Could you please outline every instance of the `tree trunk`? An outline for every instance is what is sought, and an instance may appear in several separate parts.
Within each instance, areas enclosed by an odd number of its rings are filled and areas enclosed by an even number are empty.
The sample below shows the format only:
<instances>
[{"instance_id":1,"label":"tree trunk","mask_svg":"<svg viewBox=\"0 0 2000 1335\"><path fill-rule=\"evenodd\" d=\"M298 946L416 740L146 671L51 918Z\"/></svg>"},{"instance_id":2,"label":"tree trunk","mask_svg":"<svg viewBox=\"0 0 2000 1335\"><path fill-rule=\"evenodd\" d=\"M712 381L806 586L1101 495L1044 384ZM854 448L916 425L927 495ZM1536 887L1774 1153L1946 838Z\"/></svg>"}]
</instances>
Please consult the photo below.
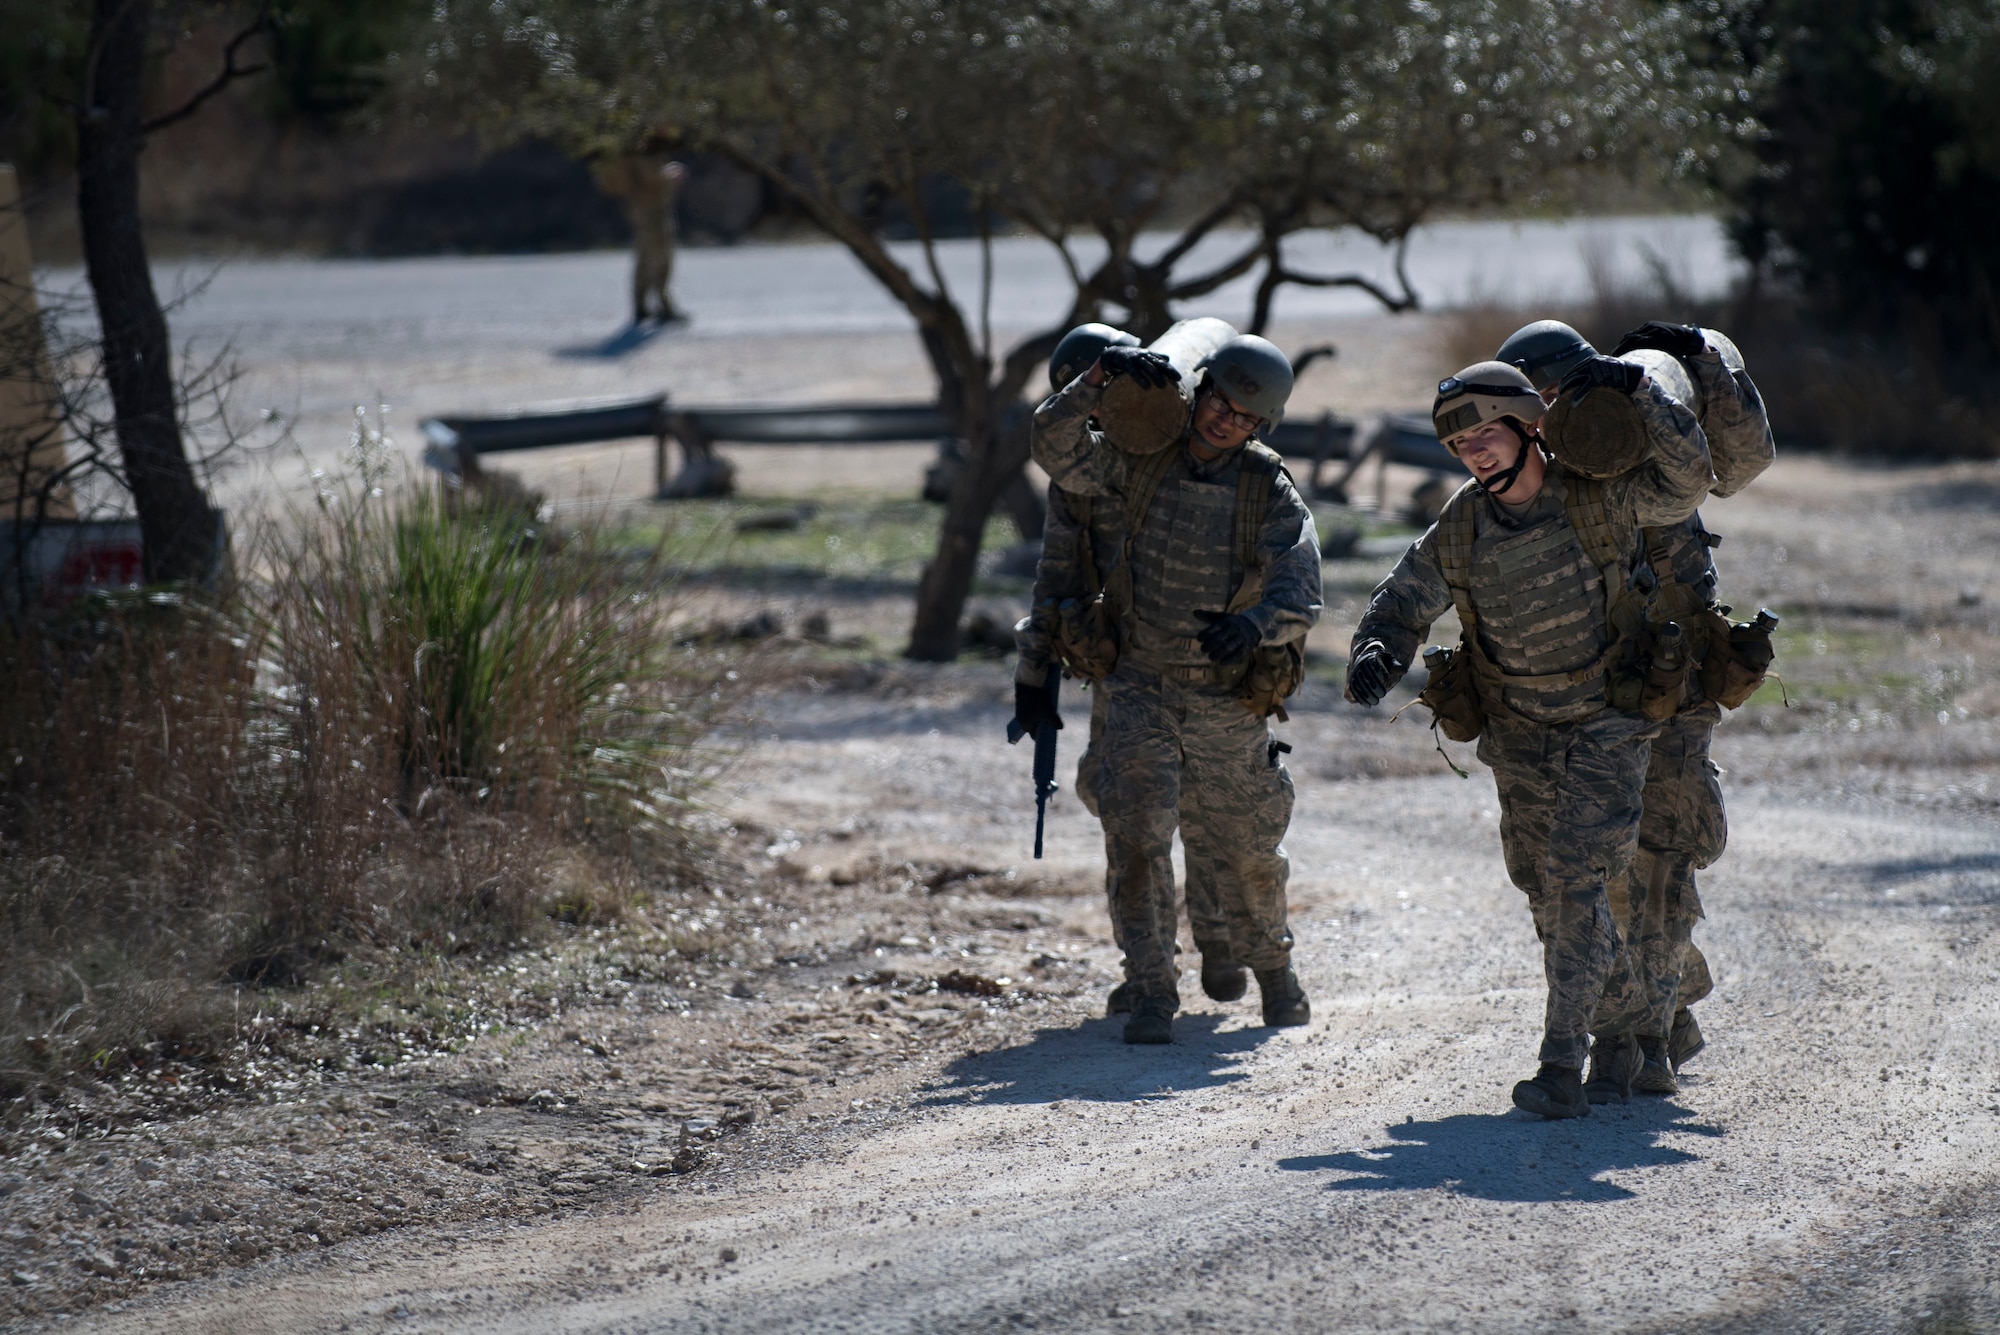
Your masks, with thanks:
<instances>
[{"instance_id":1,"label":"tree trunk","mask_svg":"<svg viewBox=\"0 0 2000 1335\"><path fill-rule=\"evenodd\" d=\"M920 581L908 657L921 661L944 662L954 660L960 649L960 620L976 569L985 524L1006 474L995 469L994 442L989 428L983 440L967 442L967 453L947 500L937 548Z\"/></svg>"},{"instance_id":2,"label":"tree trunk","mask_svg":"<svg viewBox=\"0 0 2000 1335\"><path fill-rule=\"evenodd\" d=\"M215 557L215 528L206 496L196 481L179 430L167 327L152 282L140 219L138 156L144 140L142 102L147 44L153 9L151 0L94 0L90 42L98 54L94 68L86 72L84 105L77 114L78 210L87 271L100 317L106 377L115 410L117 439L141 528L147 581L199 579L210 573Z\"/></svg>"}]
</instances>

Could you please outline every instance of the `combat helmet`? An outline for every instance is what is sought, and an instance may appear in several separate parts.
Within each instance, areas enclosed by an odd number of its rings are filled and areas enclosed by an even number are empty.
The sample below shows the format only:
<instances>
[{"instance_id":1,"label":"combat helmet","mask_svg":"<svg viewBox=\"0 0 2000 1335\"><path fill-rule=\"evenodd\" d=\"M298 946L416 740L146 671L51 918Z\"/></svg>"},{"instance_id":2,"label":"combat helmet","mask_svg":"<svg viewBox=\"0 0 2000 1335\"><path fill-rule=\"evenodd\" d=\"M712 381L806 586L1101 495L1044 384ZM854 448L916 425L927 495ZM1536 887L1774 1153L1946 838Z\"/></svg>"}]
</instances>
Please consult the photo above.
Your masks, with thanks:
<instances>
[{"instance_id":1,"label":"combat helmet","mask_svg":"<svg viewBox=\"0 0 2000 1335\"><path fill-rule=\"evenodd\" d=\"M1555 387L1569 370L1584 360L1597 354L1595 348L1570 325L1557 320L1541 320L1525 325L1507 338L1495 354L1496 360L1523 371L1536 390L1544 392Z\"/></svg>"},{"instance_id":2,"label":"combat helmet","mask_svg":"<svg viewBox=\"0 0 2000 1335\"><path fill-rule=\"evenodd\" d=\"M1138 346L1140 341L1135 335L1102 323L1093 322L1080 325L1065 334L1049 358L1051 388L1059 391L1068 385L1091 366L1108 346Z\"/></svg>"},{"instance_id":3,"label":"combat helmet","mask_svg":"<svg viewBox=\"0 0 2000 1335\"><path fill-rule=\"evenodd\" d=\"M1541 398L1525 372L1500 361L1487 361L1471 365L1439 383L1432 416L1438 439L1456 458L1458 451L1454 441L1465 433L1487 423L1507 418L1514 419L1523 436L1546 411Z\"/></svg>"},{"instance_id":4,"label":"combat helmet","mask_svg":"<svg viewBox=\"0 0 2000 1335\"><path fill-rule=\"evenodd\" d=\"M1274 344L1257 335L1238 335L1225 342L1196 366L1231 400L1260 418L1258 434L1266 434L1277 426L1294 385L1294 374L1289 360Z\"/></svg>"}]
</instances>

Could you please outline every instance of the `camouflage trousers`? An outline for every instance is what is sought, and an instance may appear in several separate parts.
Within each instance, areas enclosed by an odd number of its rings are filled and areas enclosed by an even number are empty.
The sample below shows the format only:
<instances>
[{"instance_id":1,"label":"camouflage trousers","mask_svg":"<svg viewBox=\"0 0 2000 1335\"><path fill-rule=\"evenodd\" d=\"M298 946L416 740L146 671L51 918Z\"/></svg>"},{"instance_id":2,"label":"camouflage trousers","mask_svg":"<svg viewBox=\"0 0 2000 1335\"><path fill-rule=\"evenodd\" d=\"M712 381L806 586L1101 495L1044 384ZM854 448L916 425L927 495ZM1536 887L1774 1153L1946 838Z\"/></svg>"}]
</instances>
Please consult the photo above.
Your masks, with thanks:
<instances>
[{"instance_id":1,"label":"camouflage trousers","mask_svg":"<svg viewBox=\"0 0 2000 1335\"><path fill-rule=\"evenodd\" d=\"M1646 999L1648 1017L1641 1033L1667 1033L1676 1009L1698 1002L1713 989L1707 962L1690 938L1695 922L1704 916L1694 874L1719 858L1727 841L1727 822L1717 771L1709 756L1710 739L1720 719L1720 707L1704 702L1670 719L1653 742L1644 789L1638 851L1628 881L1614 889L1614 911L1628 939L1639 986Z\"/></svg>"},{"instance_id":2,"label":"camouflage trousers","mask_svg":"<svg viewBox=\"0 0 2000 1335\"><path fill-rule=\"evenodd\" d=\"M1177 681L1129 661L1097 688L1107 695L1095 792L1106 838L1109 895L1114 934L1125 956L1125 973L1137 994L1178 1004L1177 911L1171 855L1173 835L1187 805L1199 805L1199 823L1189 845L1190 883L1201 861L1211 858L1222 871L1229 894L1218 896L1230 959L1257 970L1288 965L1292 942L1285 903L1290 864L1281 844L1293 807L1293 786L1266 723L1214 686Z\"/></svg>"},{"instance_id":3,"label":"camouflage trousers","mask_svg":"<svg viewBox=\"0 0 2000 1335\"><path fill-rule=\"evenodd\" d=\"M1195 948L1210 966L1236 960L1230 917L1225 905L1236 900L1229 866L1211 832L1202 792L1184 788L1180 795L1178 814L1184 861L1184 903ZM1092 817L1099 817L1098 785L1108 692L1101 686L1091 689L1092 707L1088 742L1077 767L1075 792ZM1108 867L1106 881L1107 901L1112 885ZM1119 919L1114 913L1112 918L1114 933Z\"/></svg>"},{"instance_id":4,"label":"camouflage trousers","mask_svg":"<svg viewBox=\"0 0 2000 1335\"><path fill-rule=\"evenodd\" d=\"M1591 1034L1640 1033L1646 1010L1610 893L1628 874L1636 853L1644 784L1657 723L1608 708L1586 719L1547 726L1516 718L1489 718L1478 745L1478 757L1495 772L1503 850L1510 878L1526 895L1542 948L1548 992L1540 1061L1580 1070L1585 1063Z\"/></svg>"}]
</instances>

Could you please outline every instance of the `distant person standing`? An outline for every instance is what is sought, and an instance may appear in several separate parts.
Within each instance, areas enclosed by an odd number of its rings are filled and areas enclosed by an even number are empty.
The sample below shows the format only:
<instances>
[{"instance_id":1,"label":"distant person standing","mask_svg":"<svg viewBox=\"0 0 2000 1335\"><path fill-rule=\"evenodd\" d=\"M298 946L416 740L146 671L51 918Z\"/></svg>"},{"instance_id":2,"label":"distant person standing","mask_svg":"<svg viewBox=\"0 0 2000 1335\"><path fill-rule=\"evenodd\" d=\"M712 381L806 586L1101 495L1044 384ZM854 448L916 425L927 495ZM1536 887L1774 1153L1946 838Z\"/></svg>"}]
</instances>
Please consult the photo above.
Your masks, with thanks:
<instances>
[{"instance_id":1,"label":"distant person standing","mask_svg":"<svg viewBox=\"0 0 2000 1335\"><path fill-rule=\"evenodd\" d=\"M684 166L676 161L663 162L649 154L629 154L602 161L593 169L601 188L624 202L634 237L635 255L632 290L634 324L683 320L687 317L671 301L670 285L676 243L675 208L678 191L687 174Z\"/></svg>"}]
</instances>

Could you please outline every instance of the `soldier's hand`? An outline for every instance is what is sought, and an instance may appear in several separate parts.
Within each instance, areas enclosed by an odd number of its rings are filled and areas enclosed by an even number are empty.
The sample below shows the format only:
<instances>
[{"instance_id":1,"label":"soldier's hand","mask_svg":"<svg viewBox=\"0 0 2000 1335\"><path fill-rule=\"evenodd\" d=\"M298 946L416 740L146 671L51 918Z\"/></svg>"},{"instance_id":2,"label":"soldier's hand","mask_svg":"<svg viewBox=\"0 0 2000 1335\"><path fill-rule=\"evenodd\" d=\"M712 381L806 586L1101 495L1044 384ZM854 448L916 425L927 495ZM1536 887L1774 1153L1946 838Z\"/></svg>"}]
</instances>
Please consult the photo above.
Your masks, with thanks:
<instances>
[{"instance_id":1,"label":"soldier's hand","mask_svg":"<svg viewBox=\"0 0 2000 1335\"><path fill-rule=\"evenodd\" d=\"M1237 662L1248 656L1261 640L1261 631L1248 615L1198 610L1193 614L1206 625L1196 638L1209 660L1219 665Z\"/></svg>"},{"instance_id":2,"label":"soldier's hand","mask_svg":"<svg viewBox=\"0 0 2000 1335\"><path fill-rule=\"evenodd\" d=\"M1017 683L1015 687L1015 721L1027 736L1035 736L1044 724L1051 724L1059 731L1064 725L1059 714L1049 704L1048 691L1040 686Z\"/></svg>"},{"instance_id":3,"label":"soldier's hand","mask_svg":"<svg viewBox=\"0 0 2000 1335\"><path fill-rule=\"evenodd\" d=\"M1648 321L1624 335L1612 352L1617 358L1637 349L1653 349L1679 357L1692 357L1708 351L1706 336L1698 326Z\"/></svg>"},{"instance_id":4,"label":"soldier's hand","mask_svg":"<svg viewBox=\"0 0 2000 1335\"><path fill-rule=\"evenodd\" d=\"M1614 388L1625 394L1634 392L1644 380L1645 372L1641 366L1600 355L1588 358L1576 365L1559 383L1560 394L1574 394L1579 402L1597 387Z\"/></svg>"},{"instance_id":5,"label":"soldier's hand","mask_svg":"<svg viewBox=\"0 0 2000 1335\"><path fill-rule=\"evenodd\" d=\"M1139 348L1123 347L1109 347L1101 354L1098 363L1108 378L1126 375L1143 388L1152 389L1179 383L1179 374L1165 355Z\"/></svg>"},{"instance_id":6,"label":"soldier's hand","mask_svg":"<svg viewBox=\"0 0 2000 1335\"><path fill-rule=\"evenodd\" d=\"M1368 707L1378 704L1404 673L1406 665L1396 662L1385 644L1378 640L1370 640L1355 651L1349 663L1344 694L1348 701Z\"/></svg>"}]
</instances>

